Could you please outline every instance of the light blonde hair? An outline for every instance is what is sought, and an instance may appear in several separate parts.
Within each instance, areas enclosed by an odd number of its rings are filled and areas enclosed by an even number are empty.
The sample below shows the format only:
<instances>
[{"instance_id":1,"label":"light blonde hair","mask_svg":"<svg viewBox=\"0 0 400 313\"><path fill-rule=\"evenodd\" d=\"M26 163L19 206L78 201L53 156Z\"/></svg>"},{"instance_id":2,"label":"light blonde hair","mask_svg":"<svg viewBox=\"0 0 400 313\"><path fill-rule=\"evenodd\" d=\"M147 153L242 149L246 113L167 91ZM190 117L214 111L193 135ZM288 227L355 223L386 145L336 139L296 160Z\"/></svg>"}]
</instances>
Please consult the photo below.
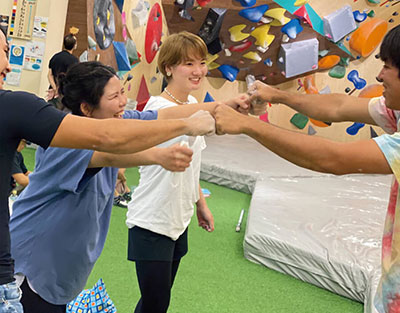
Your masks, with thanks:
<instances>
[{"instance_id":1,"label":"light blonde hair","mask_svg":"<svg viewBox=\"0 0 400 313\"><path fill-rule=\"evenodd\" d=\"M192 33L185 31L181 31L183 32L176 33L169 36L163 42L160 49L158 59L158 67L160 71L168 81L170 79L167 75L166 67L171 67L182 63L191 59L194 57L198 57L202 59L206 59L208 51L206 45L202 39L198 36Z\"/></svg>"}]
</instances>

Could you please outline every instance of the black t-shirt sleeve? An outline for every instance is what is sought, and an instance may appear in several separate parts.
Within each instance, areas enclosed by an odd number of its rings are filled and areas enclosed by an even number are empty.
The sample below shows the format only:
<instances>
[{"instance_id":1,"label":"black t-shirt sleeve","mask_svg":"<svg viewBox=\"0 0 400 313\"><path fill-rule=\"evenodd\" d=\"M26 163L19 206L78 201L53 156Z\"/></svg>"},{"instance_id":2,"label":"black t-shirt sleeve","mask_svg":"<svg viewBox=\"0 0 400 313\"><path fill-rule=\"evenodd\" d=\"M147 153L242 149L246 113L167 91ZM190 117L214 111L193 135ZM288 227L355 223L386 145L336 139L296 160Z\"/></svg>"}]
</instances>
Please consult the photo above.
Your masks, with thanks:
<instances>
[{"instance_id":1,"label":"black t-shirt sleeve","mask_svg":"<svg viewBox=\"0 0 400 313\"><path fill-rule=\"evenodd\" d=\"M22 155L18 152L16 152L14 157L12 167L12 171L11 173L12 175L21 173L22 174L26 173L27 170L26 169L25 165L23 164L23 160Z\"/></svg>"},{"instance_id":2,"label":"black t-shirt sleeve","mask_svg":"<svg viewBox=\"0 0 400 313\"><path fill-rule=\"evenodd\" d=\"M44 148L48 147L59 126L66 114L66 113L58 110L46 102L44 100L26 92L8 92L2 96L5 98L3 103L7 103L8 108L6 123L9 123L7 128L12 131L11 133L16 134L18 138L23 138L29 141L36 143Z\"/></svg>"},{"instance_id":3,"label":"black t-shirt sleeve","mask_svg":"<svg viewBox=\"0 0 400 313\"><path fill-rule=\"evenodd\" d=\"M54 66L54 56L50 59L49 64L49 69L52 69Z\"/></svg>"}]
</instances>

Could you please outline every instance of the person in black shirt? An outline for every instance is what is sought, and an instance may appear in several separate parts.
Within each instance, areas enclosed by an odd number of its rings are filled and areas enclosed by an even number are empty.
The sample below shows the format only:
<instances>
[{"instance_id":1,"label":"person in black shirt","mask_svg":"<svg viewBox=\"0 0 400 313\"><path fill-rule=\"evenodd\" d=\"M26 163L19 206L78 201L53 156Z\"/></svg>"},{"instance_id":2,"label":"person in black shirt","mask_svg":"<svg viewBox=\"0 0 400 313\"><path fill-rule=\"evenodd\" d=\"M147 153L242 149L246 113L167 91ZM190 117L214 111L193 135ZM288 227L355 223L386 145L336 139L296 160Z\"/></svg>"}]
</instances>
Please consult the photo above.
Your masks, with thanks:
<instances>
[{"instance_id":1,"label":"person in black shirt","mask_svg":"<svg viewBox=\"0 0 400 313\"><path fill-rule=\"evenodd\" d=\"M24 159L21 151L25 148L27 143L25 139L22 139L19 144L16 152L14 157L14 161L12 167L10 186L10 195L14 189L18 195L29 183L29 179L28 175L31 173L26 167L24 163Z\"/></svg>"},{"instance_id":2,"label":"person in black shirt","mask_svg":"<svg viewBox=\"0 0 400 313\"><path fill-rule=\"evenodd\" d=\"M144 150L168 140L185 134L191 136L202 135L215 131L215 122L211 115L203 111L197 112L202 106L187 106L181 109L179 114L175 114L169 119L164 120L146 121L115 119L93 119L67 114L56 109L42 99L30 93L3 90L3 82L7 73L11 71L8 59L9 47L4 33L0 30L0 174L0 295L0 311L8 310L17 313L22 312L22 307L19 301L20 293L14 279L14 263L11 257L10 249L9 214L8 200L9 182L14 155L20 140L24 138L45 148L49 146L82 149L88 149L116 153L133 153ZM204 104L204 109L214 110L208 104ZM195 115L185 118L196 111Z\"/></svg>"},{"instance_id":3,"label":"person in black shirt","mask_svg":"<svg viewBox=\"0 0 400 313\"><path fill-rule=\"evenodd\" d=\"M46 100L48 101L56 107L62 109L61 103L59 100L57 92L57 78L60 73L66 73L70 66L79 62L78 58L73 55L73 51L77 49L77 40L75 36L71 34L69 34L64 37L63 46L64 44L64 50L55 54L50 60L49 65L48 78L50 85L47 96Z\"/></svg>"}]
</instances>

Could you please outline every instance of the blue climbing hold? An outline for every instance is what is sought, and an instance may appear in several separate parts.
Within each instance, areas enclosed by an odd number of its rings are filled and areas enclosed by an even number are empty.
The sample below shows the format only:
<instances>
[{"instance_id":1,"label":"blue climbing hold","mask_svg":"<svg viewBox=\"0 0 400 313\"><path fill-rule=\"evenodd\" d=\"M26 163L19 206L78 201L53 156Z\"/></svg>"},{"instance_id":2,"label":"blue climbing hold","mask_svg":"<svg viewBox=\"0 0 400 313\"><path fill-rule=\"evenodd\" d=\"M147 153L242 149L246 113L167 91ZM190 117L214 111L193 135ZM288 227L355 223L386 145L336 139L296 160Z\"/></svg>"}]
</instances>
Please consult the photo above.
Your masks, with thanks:
<instances>
[{"instance_id":1,"label":"blue climbing hold","mask_svg":"<svg viewBox=\"0 0 400 313\"><path fill-rule=\"evenodd\" d=\"M272 58L267 58L264 62L264 64L268 66L268 67L272 67L273 63L271 59Z\"/></svg>"},{"instance_id":2,"label":"blue climbing hold","mask_svg":"<svg viewBox=\"0 0 400 313\"><path fill-rule=\"evenodd\" d=\"M252 22L254 22L256 23L260 21L266 11L268 10L269 6L265 4L266 5L261 5L256 7L245 9L239 11L239 15L247 19Z\"/></svg>"},{"instance_id":3,"label":"blue climbing hold","mask_svg":"<svg viewBox=\"0 0 400 313\"><path fill-rule=\"evenodd\" d=\"M358 122L355 123L347 128L346 131L348 134L353 136L357 134L360 129L366 125L363 123L356 123Z\"/></svg>"},{"instance_id":4,"label":"blue climbing hold","mask_svg":"<svg viewBox=\"0 0 400 313\"><path fill-rule=\"evenodd\" d=\"M251 7L255 5L256 4L256 0L234 0L241 3L240 4L244 7Z\"/></svg>"},{"instance_id":5,"label":"blue climbing hold","mask_svg":"<svg viewBox=\"0 0 400 313\"><path fill-rule=\"evenodd\" d=\"M213 102L215 101L211 95L207 92L203 102Z\"/></svg>"},{"instance_id":6,"label":"blue climbing hold","mask_svg":"<svg viewBox=\"0 0 400 313\"><path fill-rule=\"evenodd\" d=\"M235 67L225 64L218 67L224 78L232 82L236 80L237 74L239 73L239 69Z\"/></svg>"},{"instance_id":7,"label":"blue climbing hold","mask_svg":"<svg viewBox=\"0 0 400 313\"><path fill-rule=\"evenodd\" d=\"M373 138L378 137L378 136L374 129L370 126L370 132L371 138Z\"/></svg>"},{"instance_id":8,"label":"blue climbing hold","mask_svg":"<svg viewBox=\"0 0 400 313\"><path fill-rule=\"evenodd\" d=\"M347 79L353 83L355 88L357 89L361 89L365 87L366 85L366 81L363 79L359 77L359 74L357 70L353 70L347 75Z\"/></svg>"},{"instance_id":9,"label":"blue climbing hold","mask_svg":"<svg viewBox=\"0 0 400 313\"><path fill-rule=\"evenodd\" d=\"M303 27L300 25L300 21L297 19L292 19L289 23L285 24L281 29L281 32L285 33L286 35L292 39L295 39L297 35L298 34L303 31Z\"/></svg>"},{"instance_id":10,"label":"blue climbing hold","mask_svg":"<svg viewBox=\"0 0 400 313\"><path fill-rule=\"evenodd\" d=\"M358 10L354 11L353 10L353 14L355 21L360 23L364 21L367 17L367 13L363 12L361 12Z\"/></svg>"}]
</instances>

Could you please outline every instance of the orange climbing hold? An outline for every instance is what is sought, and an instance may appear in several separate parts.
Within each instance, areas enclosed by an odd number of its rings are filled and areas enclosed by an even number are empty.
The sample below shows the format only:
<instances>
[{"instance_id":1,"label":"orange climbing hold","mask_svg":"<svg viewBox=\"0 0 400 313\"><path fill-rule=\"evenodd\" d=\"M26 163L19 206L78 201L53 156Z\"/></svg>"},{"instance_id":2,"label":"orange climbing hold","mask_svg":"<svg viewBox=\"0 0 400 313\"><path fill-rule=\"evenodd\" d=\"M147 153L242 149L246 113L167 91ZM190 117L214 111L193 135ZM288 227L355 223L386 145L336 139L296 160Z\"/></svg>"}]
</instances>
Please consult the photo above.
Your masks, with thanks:
<instances>
[{"instance_id":1,"label":"orange climbing hold","mask_svg":"<svg viewBox=\"0 0 400 313\"><path fill-rule=\"evenodd\" d=\"M371 98L378 97L382 96L384 89L384 87L380 84L374 84L366 87L359 93L358 97L367 98Z\"/></svg>"},{"instance_id":2,"label":"orange climbing hold","mask_svg":"<svg viewBox=\"0 0 400 313\"><path fill-rule=\"evenodd\" d=\"M304 88L307 94L318 94L319 92L315 84L315 80L313 75L309 75L305 77L303 82Z\"/></svg>"},{"instance_id":3,"label":"orange climbing hold","mask_svg":"<svg viewBox=\"0 0 400 313\"><path fill-rule=\"evenodd\" d=\"M318 63L318 68L321 69L329 69L335 66L336 65L340 62L340 56L334 55L329 55L320 59Z\"/></svg>"},{"instance_id":4,"label":"orange climbing hold","mask_svg":"<svg viewBox=\"0 0 400 313\"><path fill-rule=\"evenodd\" d=\"M384 20L377 18L372 18L368 20L363 22L359 27L351 36L349 43L350 47L361 55L361 56L366 57L372 53L382 40L387 31L388 27L388 23Z\"/></svg>"}]
</instances>

